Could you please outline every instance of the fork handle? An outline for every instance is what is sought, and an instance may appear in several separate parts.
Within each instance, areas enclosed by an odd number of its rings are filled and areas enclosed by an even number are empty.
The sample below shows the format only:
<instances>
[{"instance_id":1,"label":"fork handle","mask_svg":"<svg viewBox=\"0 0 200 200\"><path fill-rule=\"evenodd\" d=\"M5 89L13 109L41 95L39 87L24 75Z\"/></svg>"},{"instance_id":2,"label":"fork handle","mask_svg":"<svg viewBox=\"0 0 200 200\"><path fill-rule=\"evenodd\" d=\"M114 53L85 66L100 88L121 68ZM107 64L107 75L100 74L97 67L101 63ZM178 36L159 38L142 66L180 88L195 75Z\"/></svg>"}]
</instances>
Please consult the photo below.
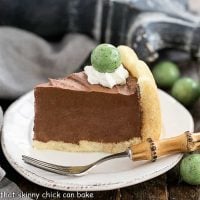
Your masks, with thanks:
<instances>
[{"instance_id":1,"label":"fork handle","mask_svg":"<svg viewBox=\"0 0 200 200\"><path fill-rule=\"evenodd\" d=\"M198 133L193 133L193 134L188 131L178 136L161 140L155 140L155 141L150 138L149 138L145 141L139 144L130 146L131 154L133 160L149 160L154 161L159 157L166 155L178 153L183 152L191 152L200 149L200 132Z\"/></svg>"}]
</instances>

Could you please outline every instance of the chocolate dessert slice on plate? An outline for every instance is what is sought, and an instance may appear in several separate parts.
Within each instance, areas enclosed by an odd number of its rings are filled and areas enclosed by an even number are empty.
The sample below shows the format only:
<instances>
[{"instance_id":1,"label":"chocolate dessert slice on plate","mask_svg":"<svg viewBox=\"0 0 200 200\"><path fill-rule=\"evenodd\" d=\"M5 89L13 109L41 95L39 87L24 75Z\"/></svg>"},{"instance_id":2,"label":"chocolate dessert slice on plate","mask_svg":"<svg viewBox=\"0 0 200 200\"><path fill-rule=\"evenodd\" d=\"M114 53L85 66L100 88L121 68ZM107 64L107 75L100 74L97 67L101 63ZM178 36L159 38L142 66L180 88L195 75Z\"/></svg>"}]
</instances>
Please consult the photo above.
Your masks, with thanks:
<instances>
[{"instance_id":1,"label":"chocolate dessert slice on plate","mask_svg":"<svg viewBox=\"0 0 200 200\"><path fill-rule=\"evenodd\" d=\"M160 108L156 84L150 71L146 64L138 59L133 50L126 46L120 46L117 48L108 44L103 44L96 47L91 56L92 66L86 66L83 72L74 73L62 79L50 79L48 83L38 85L35 89L35 110L33 146L39 149L51 149L65 151L88 151L109 152L113 153L123 151L132 143L136 144L150 137L158 140L161 133L161 117Z\"/></svg>"}]
</instances>

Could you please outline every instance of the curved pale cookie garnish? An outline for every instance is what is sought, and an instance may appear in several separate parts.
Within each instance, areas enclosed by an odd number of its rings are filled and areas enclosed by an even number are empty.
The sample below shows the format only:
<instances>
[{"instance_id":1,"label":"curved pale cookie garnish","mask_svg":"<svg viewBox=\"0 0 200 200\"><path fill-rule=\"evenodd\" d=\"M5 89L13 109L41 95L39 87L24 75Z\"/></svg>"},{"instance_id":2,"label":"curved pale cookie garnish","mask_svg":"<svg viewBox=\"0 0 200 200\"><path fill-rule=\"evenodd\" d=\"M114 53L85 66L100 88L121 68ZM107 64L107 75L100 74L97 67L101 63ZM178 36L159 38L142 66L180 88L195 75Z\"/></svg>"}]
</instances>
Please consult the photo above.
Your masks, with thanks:
<instances>
[{"instance_id":1,"label":"curved pale cookie garnish","mask_svg":"<svg viewBox=\"0 0 200 200\"><path fill-rule=\"evenodd\" d=\"M122 46L118 46L122 61L122 63L127 70L129 71L132 76L137 78L137 82L139 86L140 92L140 103L142 111L142 125L141 129L142 139L145 140L150 137L153 139L159 139L159 138L161 134L162 124L161 115L160 104L156 84L152 74L148 66L143 61L139 60L136 54L132 49L127 46L126 46L120 45Z\"/></svg>"}]
</instances>

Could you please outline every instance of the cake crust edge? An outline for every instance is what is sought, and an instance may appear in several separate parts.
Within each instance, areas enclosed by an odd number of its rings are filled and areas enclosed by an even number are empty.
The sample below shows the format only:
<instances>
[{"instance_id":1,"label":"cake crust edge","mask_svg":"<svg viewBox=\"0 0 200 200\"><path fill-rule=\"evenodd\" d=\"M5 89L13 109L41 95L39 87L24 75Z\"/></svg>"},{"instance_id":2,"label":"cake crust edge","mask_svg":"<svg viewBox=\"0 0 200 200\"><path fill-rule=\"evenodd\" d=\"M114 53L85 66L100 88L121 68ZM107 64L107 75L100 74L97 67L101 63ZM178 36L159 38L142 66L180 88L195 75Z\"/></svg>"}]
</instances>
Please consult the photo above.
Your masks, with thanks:
<instances>
[{"instance_id":1,"label":"cake crust edge","mask_svg":"<svg viewBox=\"0 0 200 200\"><path fill-rule=\"evenodd\" d=\"M142 125L141 129L142 139L143 141L149 138L156 140L160 138L162 131L162 121L160 103L156 84L153 76L149 68L146 63L138 59L137 55L136 54L130 47L122 45L118 46L118 47L124 67L128 69L128 70L132 76L137 78L140 91L140 103L142 111Z\"/></svg>"}]
</instances>

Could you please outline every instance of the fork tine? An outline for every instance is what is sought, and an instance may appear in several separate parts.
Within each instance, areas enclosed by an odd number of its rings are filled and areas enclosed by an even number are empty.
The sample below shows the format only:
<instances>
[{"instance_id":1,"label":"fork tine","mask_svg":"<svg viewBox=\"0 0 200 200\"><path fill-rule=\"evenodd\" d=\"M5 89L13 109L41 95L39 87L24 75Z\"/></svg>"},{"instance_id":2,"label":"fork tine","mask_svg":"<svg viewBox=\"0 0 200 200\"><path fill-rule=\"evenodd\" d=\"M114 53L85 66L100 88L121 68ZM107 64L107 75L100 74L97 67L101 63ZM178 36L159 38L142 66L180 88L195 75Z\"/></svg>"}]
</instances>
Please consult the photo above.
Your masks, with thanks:
<instances>
[{"instance_id":1,"label":"fork tine","mask_svg":"<svg viewBox=\"0 0 200 200\"><path fill-rule=\"evenodd\" d=\"M63 175L72 176L80 176L87 168L83 167L85 166L80 166L66 167L53 164L38 160L28 156L22 155L22 160L26 163L42 169L59 174Z\"/></svg>"},{"instance_id":2,"label":"fork tine","mask_svg":"<svg viewBox=\"0 0 200 200\"><path fill-rule=\"evenodd\" d=\"M42 161L32 158L28 156L22 155L22 159L26 162L34 164L34 163L38 165L41 165L45 167L51 168L57 170L61 170L66 172L68 169L68 167L61 166L57 165Z\"/></svg>"},{"instance_id":3,"label":"fork tine","mask_svg":"<svg viewBox=\"0 0 200 200\"><path fill-rule=\"evenodd\" d=\"M29 164L38 168L43 169L47 171L48 171L62 175L71 175L66 172L61 170L60 170L52 168L39 164L32 162L34 161L26 160L24 158L24 162Z\"/></svg>"}]
</instances>

